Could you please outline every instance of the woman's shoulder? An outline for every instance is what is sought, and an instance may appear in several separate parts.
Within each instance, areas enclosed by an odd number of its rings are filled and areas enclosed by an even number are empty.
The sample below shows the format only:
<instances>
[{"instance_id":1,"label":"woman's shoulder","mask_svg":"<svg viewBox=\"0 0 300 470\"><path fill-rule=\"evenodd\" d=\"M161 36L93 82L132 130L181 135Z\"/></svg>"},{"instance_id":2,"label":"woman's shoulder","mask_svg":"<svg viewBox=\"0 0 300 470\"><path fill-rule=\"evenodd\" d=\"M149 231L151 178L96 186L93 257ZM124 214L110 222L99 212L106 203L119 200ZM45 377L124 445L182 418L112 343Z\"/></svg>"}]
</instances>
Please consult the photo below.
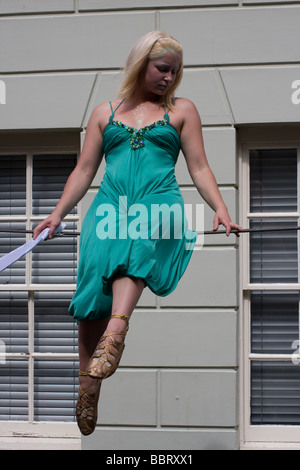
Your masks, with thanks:
<instances>
[{"instance_id":1,"label":"woman's shoulder","mask_svg":"<svg viewBox=\"0 0 300 470\"><path fill-rule=\"evenodd\" d=\"M176 110L183 112L198 112L196 107L194 103L189 99L180 97L176 97L174 100L173 104Z\"/></svg>"},{"instance_id":2,"label":"woman's shoulder","mask_svg":"<svg viewBox=\"0 0 300 470\"><path fill-rule=\"evenodd\" d=\"M100 126L101 129L103 130L106 126L112 113L112 108L113 110L116 102L117 104L119 100L115 100L113 101L106 101L99 104L94 108L92 113L91 118L96 120Z\"/></svg>"},{"instance_id":3,"label":"woman's shoulder","mask_svg":"<svg viewBox=\"0 0 300 470\"><path fill-rule=\"evenodd\" d=\"M100 115L109 115L109 117L124 100L118 99L114 99L116 100L106 101L99 104L94 108L93 113Z\"/></svg>"},{"instance_id":4,"label":"woman's shoulder","mask_svg":"<svg viewBox=\"0 0 300 470\"><path fill-rule=\"evenodd\" d=\"M110 108L110 103L111 102L107 101L99 104L94 108L93 113L98 115L109 112Z\"/></svg>"},{"instance_id":5,"label":"woman's shoulder","mask_svg":"<svg viewBox=\"0 0 300 470\"><path fill-rule=\"evenodd\" d=\"M172 112L174 125L176 123L181 129L185 122L186 123L192 121L201 121L197 108L194 103L190 100L186 98L175 98L173 104L173 108Z\"/></svg>"}]
</instances>

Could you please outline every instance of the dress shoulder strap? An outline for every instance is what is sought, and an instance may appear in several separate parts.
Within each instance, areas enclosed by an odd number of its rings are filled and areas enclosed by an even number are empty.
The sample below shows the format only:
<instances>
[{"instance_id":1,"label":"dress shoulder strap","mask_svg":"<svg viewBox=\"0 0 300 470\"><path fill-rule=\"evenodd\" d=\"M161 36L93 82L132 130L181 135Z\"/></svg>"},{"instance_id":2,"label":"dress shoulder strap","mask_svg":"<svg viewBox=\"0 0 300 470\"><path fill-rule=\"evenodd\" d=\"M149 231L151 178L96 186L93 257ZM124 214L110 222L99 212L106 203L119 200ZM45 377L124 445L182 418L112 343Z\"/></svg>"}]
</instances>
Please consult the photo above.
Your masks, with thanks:
<instances>
[{"instance_id":1,"label":"dress shoulder strap","mask_svg":"<svg viewBox=\"0 0 300 470\"><path fill-rule=\"evenodd\" d=\"M170 111L166 108L165 104L164 107L165 114L164 115L164 119L168 122L170 121L169 112Z\"/></svg>"},{"instance_id":2,"label":"dress shoulder strap","mask_svg":"<svg viewBox=\"0 0 300 470\"><path fill-rule=\"evenodd\" d=\"M111 109L112 114L111 115L109 119L110 123L114 118L114 115L117 110L121 105L124 102L125 98L124 98L115 109L114 111L112 105L111 101L109 101Z\"/></svg>"}]
</instances>

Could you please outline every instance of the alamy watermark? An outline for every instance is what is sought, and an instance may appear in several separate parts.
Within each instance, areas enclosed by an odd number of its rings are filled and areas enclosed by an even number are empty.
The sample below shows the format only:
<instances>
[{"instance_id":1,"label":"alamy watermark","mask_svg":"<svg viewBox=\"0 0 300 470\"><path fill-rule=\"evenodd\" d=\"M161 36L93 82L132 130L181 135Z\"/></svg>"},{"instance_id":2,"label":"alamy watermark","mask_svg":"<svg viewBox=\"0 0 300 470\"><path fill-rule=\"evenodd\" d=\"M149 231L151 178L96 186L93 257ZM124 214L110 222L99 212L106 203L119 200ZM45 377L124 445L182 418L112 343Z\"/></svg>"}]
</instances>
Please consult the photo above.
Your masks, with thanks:
<instances>
[{"instance_id":1,"label":"alamy watermark","mask_svg":"<svg viewBox=\"0 0 300 470\"><path fill-rule=\"evenodd\" d=\"M6 104L6 85L4 81L2 80L0 80L0 104Z\"/></svg>"},{"instance_id":2,"label":"alamy watermark","mask_svg":"<svg viewBox=\"0 0 300 470\"><path fill-rule=\"evenodd\" d=\"M204 241L204 204L183 204L175 203L171 205L165 203L157 204L152 203L150 204L135 203L128 206L127 196L120 196L117 207L109 203L100 204L97 208L96 215L99 219L96 228L97 237L102 240L107 239L130 239L134 240L141 239L178 239L185 238L187 250L193 249L191 241L195 239L197 231L196 249L202 248ZM193 226L193 231L187 229Z\"/></svg>"},{"instance_id":3,"label":"alamy watermark","mask_svg":"<svg viewBox=\"0 0 300 470\"><path fill-rule=\"evenodd\" d=\"M291 99L293 104L296 105L300 104L300 80L294 80L292 83L291 88L295 90L292 94Z\"/></svg>"}]
</instances>

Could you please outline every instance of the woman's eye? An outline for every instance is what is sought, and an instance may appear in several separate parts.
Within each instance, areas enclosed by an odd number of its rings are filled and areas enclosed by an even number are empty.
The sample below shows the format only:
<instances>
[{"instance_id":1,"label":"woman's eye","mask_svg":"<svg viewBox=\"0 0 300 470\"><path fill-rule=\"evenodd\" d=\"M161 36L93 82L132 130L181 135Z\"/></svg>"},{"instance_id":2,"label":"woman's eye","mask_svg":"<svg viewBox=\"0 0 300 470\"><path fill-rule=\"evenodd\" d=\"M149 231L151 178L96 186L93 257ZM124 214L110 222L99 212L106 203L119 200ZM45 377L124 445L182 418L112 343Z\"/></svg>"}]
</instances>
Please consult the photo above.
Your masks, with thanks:
<instances>
[{"instance_id":1,"label":"woman's eye","mask_svg":"<svg viewBox=\"0 0 300 470\"><path fill-rule=\"evenodd\" d=\"M167 67L162 67L158 66L157 68L160 73L167 73L171 72L171 73L174 77L177 73L177 71L173 69L171 69Z\"/></svg>"}]
</instances>

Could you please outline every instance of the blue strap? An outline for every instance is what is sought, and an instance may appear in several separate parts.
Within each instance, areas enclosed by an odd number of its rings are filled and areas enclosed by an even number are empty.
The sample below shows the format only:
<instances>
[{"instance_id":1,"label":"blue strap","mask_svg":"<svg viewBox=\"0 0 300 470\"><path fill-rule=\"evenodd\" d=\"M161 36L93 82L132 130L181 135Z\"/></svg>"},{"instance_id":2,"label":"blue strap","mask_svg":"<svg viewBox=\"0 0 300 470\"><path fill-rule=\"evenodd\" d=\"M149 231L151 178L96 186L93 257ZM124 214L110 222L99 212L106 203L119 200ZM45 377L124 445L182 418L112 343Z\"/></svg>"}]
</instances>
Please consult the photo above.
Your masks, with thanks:
<instances>
[{"instance_id":1,"label":"blue strap","mask_svg":"<svg viewBox=\"0 0 300 470\"><path fill-rule=\"evenodd\" d=\"M124 102L125 98L119 103L119 105L115 108L117 109L113 110L111 101L109 102L110 104L111 109L112 113L109 119L110 123L114 118L114 115L117 110L121 105Z\"/></svg>"},{"instance_id":2,"label":"blue strap","mask_svg":"<svg viewBox=\"0 0 300 470\"><path fill-rule=\"evenodd\" d=\"M168 115L169 111L169 110L166 109L166 106L164 106L165 116L164 114L164 118L168 123L170 119L169 117L169 113Z\"/></svg>"}]
</instances>

